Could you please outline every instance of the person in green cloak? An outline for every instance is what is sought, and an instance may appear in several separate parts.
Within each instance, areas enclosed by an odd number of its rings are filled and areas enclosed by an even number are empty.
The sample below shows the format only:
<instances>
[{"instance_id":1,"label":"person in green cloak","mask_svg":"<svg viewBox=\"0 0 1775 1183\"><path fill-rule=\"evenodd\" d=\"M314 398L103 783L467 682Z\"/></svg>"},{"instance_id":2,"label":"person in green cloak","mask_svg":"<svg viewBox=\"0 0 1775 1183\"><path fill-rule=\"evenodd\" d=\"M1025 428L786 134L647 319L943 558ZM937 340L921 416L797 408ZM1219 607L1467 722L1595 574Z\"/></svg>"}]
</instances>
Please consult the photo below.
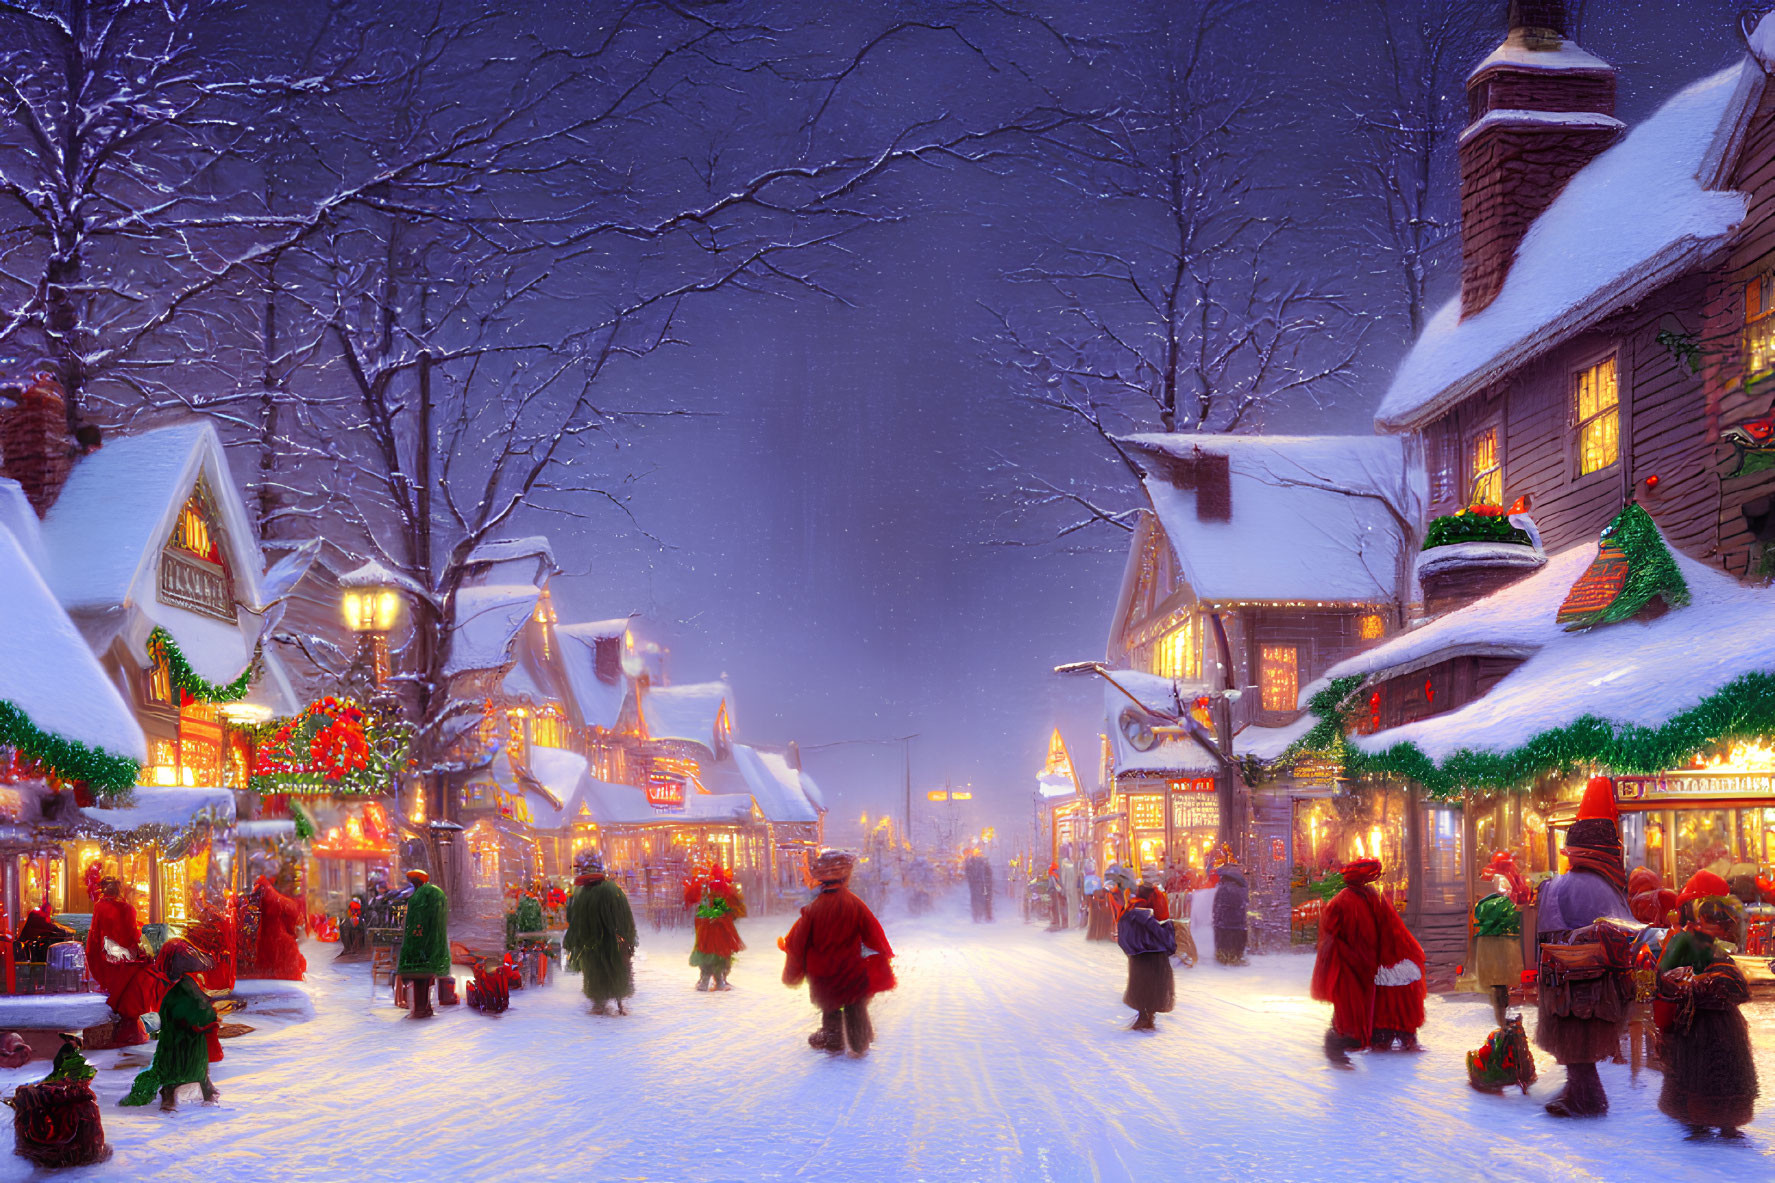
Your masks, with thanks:
<instances>
[{"instance_id":1,"label":"person in green cloak","mask_svg":"<svg viewBox=\"0 0 1775 1183\"><path fill-rule=\"evenodd\" d=\"M593 1002L593 1014L608 1014L608 1003L615 1001L617 1015L627 1014L622 1001L634 993L631 963L637 940L632 910L623 889L605 874L601 856L590 851L578 860L575 893L566 910L568 929L562 945L569 958L569 969L582 973L584 994Z\"/></svg>"},{"instance_id":2,"label":"person in green cloak","mask_svg":"<svg viewBox=\"0 0 1775 1183\"><path fill-rule=\"evenodd\" d=\"M403 939L395 971L397 980L404 980L412 986L410 1019L422 1019L433 1017L431 989L435 978L450 974L451 962L448 934L448 902L442 890L429 882L429 875L423 870L414 869L407 872L407 877L416 887L408 901L405 917Z\"/></svg>"},{"instance_id":3,"label":"person in green cloak","mask_svg":"<svg viewBox=\"0 0 1775 1183\"><path fill-rule=\"evenodd\" d=\"M151 1065L137 1076L128 1095L120 1102L124 1106L144 1106L158 1091L161 1111L175 1111L177 1089L184 1084L198 1083L205 1104L218 1102L220 1094L210 1080L210 1064L223 1058L218 1033L218 1019L213 1004L192 975L214 968L212 959L182 938L173 938L161 946L156 969L172 983L159 1006L160 1028Z\"/></svg>"}]
</instances>

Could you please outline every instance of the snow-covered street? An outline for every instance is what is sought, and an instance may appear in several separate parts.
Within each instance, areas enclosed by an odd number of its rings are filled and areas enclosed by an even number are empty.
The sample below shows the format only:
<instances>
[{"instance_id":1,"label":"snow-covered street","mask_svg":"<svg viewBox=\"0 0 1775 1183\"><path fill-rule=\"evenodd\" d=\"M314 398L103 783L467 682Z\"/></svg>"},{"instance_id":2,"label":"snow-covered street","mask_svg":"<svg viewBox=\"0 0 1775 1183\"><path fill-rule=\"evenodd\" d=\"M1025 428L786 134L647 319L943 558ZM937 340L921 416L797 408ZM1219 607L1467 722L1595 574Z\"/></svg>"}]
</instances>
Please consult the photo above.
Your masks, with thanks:
<instances>
[{"instance_id":1,"label":"snow-covered street","mask_svg":"<svg viewBox=\"0 0 1775 1183\"><path fill-rule=\"evenodd\" d=\"M1530 1097L1480 1095L1467 1088L1462 1057L1489 1029L1489 1009L1477 1001L1432 999L1423 1056L1358 1057L1355 1072L1331 1070L1318 1052L1326 1010L1304 997L1310 957L1266 956L1239 970L1208 964L1179 972L1179 1005L1153 1036L1130 1033L1119 999L1124 961L1113 948L1007 921L976 928L956 909L912 921L890 917L901 987L876 1005L879 1044L867 1060L830 1059L804 1045L814 1019L804 994L778 984L780 918L749 920L731 994L696 994L684 936L645 934L630 1018L592 1018L571 974L515 996L512 1010L496 1018L453 1007L428 1024L405 1023L384 994L370 1003L366 966L329 967L325 948L311 947L313 1020L292 1022L290 995L269 994L236 1017L258 1029L230 1042L216 1076L224 1101L213 1109L188 1096L177 1115L115 1108L133 1073L109 1068L119 1053L95 1053L112 1161L69 1178L241 1181L379 1179L870 1180L1451 1179L1547 1180L1691 1177L1710 1159L1739 1179L1775 1169L1775 1122L1760 1114L1746 1145L1693 1147L1655 1107L1659 1075L1603 1066L1614 1109L1606 1120L1574 1125L1541 1113L1560 1076L1549 1063ZM1775 1079L1774 1013L1749 1007L1763 1080ZM43 1075L42 1062L0 1078L0 1088ZM24 1160L5 1158L0 1178L32 1178Z\"/></svg>"}]
</instances>

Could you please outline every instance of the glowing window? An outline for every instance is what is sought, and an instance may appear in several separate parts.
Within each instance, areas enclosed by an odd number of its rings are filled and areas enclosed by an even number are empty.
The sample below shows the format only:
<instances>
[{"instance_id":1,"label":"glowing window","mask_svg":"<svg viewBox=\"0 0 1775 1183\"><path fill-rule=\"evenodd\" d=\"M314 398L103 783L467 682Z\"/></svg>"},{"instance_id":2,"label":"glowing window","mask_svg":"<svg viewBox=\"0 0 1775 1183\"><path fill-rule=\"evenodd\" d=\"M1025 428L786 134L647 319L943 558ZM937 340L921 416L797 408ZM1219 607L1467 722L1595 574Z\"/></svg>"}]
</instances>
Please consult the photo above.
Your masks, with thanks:
<instances>
[{"instance_id":1,"label":"glowing window","mask_svg":"<svg viewBox=\"0 0 1775 1183\"><path fill-rule=\"evenodd\" d=\"M531 722L530 740L535 745L552 748L563 748L567 746L565 721L558 708L551 706L540 711Z\"/></svg>"},{"instance_id":2,"label":"glowing window","mask_svg":"<svg viewBox=\"0 0 1775 1183\"><path fill-rule=\"evenodd\" d=\"M170 671L165 657L153 659L148 672L148 694L151 701L156 703L171 704L171 692Z\"/></svg>"},{"instance_id":3,"label":"glowing window","mask_svg":"<svg viewBox=\"0 0 1775 1183\"><path fill-rule=\"evenodd\" d=\"M1383 619L1378 613L1367 613L1357 619L1357 631L1360 639L1366 641L1379 640L1385 633L1385 624Z\"/></svg>"},{"instance_id":4,"label":"glowing window","mask_svg":"<svg viewBox=\"0 0 1775 1183\"><path fill-rule=\"evenodd\" d=\"M1586 475L1611 466L1619 459L1619 418L1616 361L1612 356L1578 374L1576 386L1579 474Z\"/></svg>"},{"instance_id":5,"label":"glowing window","mask_svg":"<svg viewBox=\"0 0 1775 1183\"><path fill-rule=\"evenodd\" d=\"M1188 617L1177 627L1161 635L1153 644L1151 667L1153 673L1159 676L1190 680L1200 678L1201 668L1200 647L1197 640L1197 625L1195 617Z\"/></svg>"},{"instance_id":6,"label":"glowing window","mask_svg":"<svg viewBox=\"0 0 1775 1183\"><path fill-rule=\"evenodd\" d=\"M1496 428L1488 428L1473 437L1469 449L1469 505L1501 506L1503 496L1501 461Z\"/></svg>"},{"instance_id":7,"label":"glowing window","mask_svg":"<svg viewBox=\"0 0 1775 1183\"><path fill-rule=\"evenodd\" d=\"M1292 712L1297 709L1299 688L1298 651L1295 646L1278 646L1264 645L1260 652L1260 680L1262 709L1266 711Z\"/></svg>"},{"instance_id":8,"label":"glowing window","mask_svg":"<svg viewBox=\"0 0 1775 1183\"><path fill-rule=\"evenodd\" d=\"M1749 281L1746 286L1745 327L1744 346L1747 374L1754 378L1775 369L1775 274L1765 274Z\"/></svg>"}]
</instances>

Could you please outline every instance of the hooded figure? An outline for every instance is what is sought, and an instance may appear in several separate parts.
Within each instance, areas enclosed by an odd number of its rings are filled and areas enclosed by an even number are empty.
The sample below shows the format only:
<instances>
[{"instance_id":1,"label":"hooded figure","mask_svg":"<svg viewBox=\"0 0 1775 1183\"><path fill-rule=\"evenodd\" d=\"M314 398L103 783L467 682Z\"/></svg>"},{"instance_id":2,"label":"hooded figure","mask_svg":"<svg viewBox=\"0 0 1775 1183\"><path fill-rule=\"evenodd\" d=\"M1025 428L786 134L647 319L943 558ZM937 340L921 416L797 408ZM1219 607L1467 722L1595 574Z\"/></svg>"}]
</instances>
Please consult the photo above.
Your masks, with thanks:
<instances>
[{"instance_id":1,"label":"hooded figure","mask_svg":"<svg viewBox=\"0 0 1775 1183\"><path fill-rule=\"evenodd\" d=\"M1247 920L1249 889L1245 874L1238 866L1228 863L1218 869L1219 880L1214 897L1212 913L1216 958L1221 964L1238 966L1247 964L1245 952L1248 937Z\"/></svg>"},{"instance_id":2,"label":"hooded figure","mask_svg":"<svg viewBox=\"0 0 1775 1183\"><path fill-rule=\"evenodd\" d=\"M1749 998L1748 982L1721 942L1738 943L1743 939L1743 908L1721 876L1703 869L1690 879L1679 896L1682 928L1670 935L1659 963L1659 984L1656 1004L1665 1069L1659 1101L1660 1111L1689 1127L1691 1138L1703 1138L1715 1127L1722 1138L1739 1139L1739 1129L1751 1120L1759 1088L1747 1024L1739 1009Z\"/></svg>"},{"instance_id":3,"label":"hooded figure","mask_svg":"<svg viewBox=\"0 0 1775 1183\"><path fill-rule=\"evenodd\" d=\"M436 977L449 975L451 966L448 932L448 902L440 888L430 883L428 872L415 869L407 872L407 877L414 887L405 916L403 939L396 968L396 976L411 984L413 995L410 1019L422 1019L432 1017L431 986Z\"/></svg>"},{"instance_id":4,"label":"hooded figure","mask_svg":"<svg viewBox=\"0 0 1775 1183\"><path fill-rule=\"evenodd\" d=\"M260 875L255 885L252 896L260 911L253 977L267 979L302 980L306 970L306 961L297 944L304 920L304 909L298 901L278 891L269 876Z\"/></svg>"},{"instance_id":5,"label":"hooded figure","mask_svg":"<svg viewBox=\"0 0 1775 1183\"><path fill-rule=\"evenodd\" d=\"M632 960L638 940L632 910L622 887L607 877L601 856L591 852L578 860L574 894L566 909L567 932L562 942L570 970L582 973L582 990L593 1003L593 1014L605 1015L612 1000L619 1015L626 1015L624 1000L634 994Z\"/></svg>"},{"instance_id":6,"label":"hooded figure","mask_svg":"<svg viewBox=\"0 0 1775 1183\"><path fill-rule=\"evenodd\" d=\"M689 962L700 970L697 991L726 991L732 989L727 980L736 953L746 948L737 931L737 920L746 917L748 912L743 896L726 868L716 863L710 869L704 881L703 893L695 914L695 939Z\"/></svg>"},{"instance_id":7,"label":"hooded figure","mask_svg":"<svg viewBox=\"0 0 1775 1183\"><path fill-rule=\"evenodd\" d=\"M1611 779L1597 776L1589 781L1576 818L1566 837L1565 850L1571 870L1547 880L1540 889L1538 905L1538 941L1542 945L1567 945L1573 932L1604 918L1628 918L1632 911L1625 894L1627 879ZM1618 1016L1597 1012L1559 1014L1560 1005L1544 1002L1538 1009L1534 1042L1567 1068L1567 1086L1544 1108L1554 1116L1596 1116L1607 1112L1608 1102L1595 1063L1616 1054L1627 1017L1624 1007Z\"/></svg>"},{"instance_id":8,"label":"hooded figure","mask_svg":"<svg viewBox=\"0 0 1775 1183\"><path fill-rule=\"evenodd\" d=\"M1371 885L1383 871L1378 859L1357 859L1343 869L1344 886L1323 909L1311 989L1312 998L1333 1004L1333 1020L1324 1042L1326 1057L1341 1068L1349 1066L1347 1051L1354 1046L1389 1051L1396 1038L1405 1050L1417 1050L1416 1031L1424 1023L1424 952L1394 908Z\"/></svg>"},{"instance_id":9,"label":"hooded figure","mask_svg":"<svg viewBox=\"0 0 1775 1183\"><path fill-rule=\"evenodd\" d=\"M1128 975L1123 1001L1137 1016L1129 1030L1155 1030L1155 1013L1170 1013L1174 1004L1174 974L1169 960L1176 951L1175 929L1172 924L1154 917L1151 895L1135 894L1118 924L1117 943L1128 959Z\"/></svg>"},{"instance_id":10,"label":"hooded figure","mask_svg":"<svg viewBox=\"0 0 1775 1183\"><path fill-rule=\"evenodd\" d=\"M163 1112L175 1110L177 1088L183 1084L198 1083L205 1103L217 1102L220 1094L210 1080L210 1064L223 1060L215 1009L192 975L211 969L211 959L181 938L170 939L161 947L156 970L171 983L159 1007L160 1029L151 1065L137 1076L128 1095L120 1103L125 1106L145 1106L158 1090Z\"/></svg>"},{"instance_id":11,"label":"hooded figure","mask_svg":"<svg viewBox=\"0 0 1775 1183\"><path fill-rule=\"evenodd\" d=\"M158 1009L169 983L157 973L142 942L142 934L134 907L123 898L121 881L113 876L102 879L99 898L95 901L86 943L86 956L89 973L105 992L107 1005L120 1017L112 1041L120 1047L148 1042L139 1016Z\"/></svg>"},{"instance_id":12,"label":"hooded figure","mask_svg":"<svg viewBox=\"0 0 1775 1183\"><path fill-rule=\"evenodd\" d=\"M822 1027L808 1038L810 1047L835 1053L848 1047L853 1056L865 1055L874 1037L867 1005L873 994L894 988L893 951L875 915L847 886L855 858L844 851L823 851L810 868L821 887L781 943L786 955L782 981L792 988L806 980L812 1002L822 1013Z\"/></svg>"}]
</instances>

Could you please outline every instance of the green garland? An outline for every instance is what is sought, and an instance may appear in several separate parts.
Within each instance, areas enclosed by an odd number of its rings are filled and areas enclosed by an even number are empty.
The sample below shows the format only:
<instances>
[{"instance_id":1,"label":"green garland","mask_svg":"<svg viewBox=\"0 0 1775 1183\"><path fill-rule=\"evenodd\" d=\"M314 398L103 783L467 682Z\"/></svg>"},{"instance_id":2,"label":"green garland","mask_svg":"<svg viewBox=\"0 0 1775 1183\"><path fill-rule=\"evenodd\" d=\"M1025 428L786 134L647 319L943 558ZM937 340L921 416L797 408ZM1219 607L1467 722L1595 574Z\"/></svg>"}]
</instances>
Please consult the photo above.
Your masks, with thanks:
<instances>
[{"instance_id":1,"label":"green garland","mask_svg":"<svg viewBox=\"0 0 1775 1183\"><path fill-rule=\"evenodd\" d=\"M1345 779L1393 776L1416 781L1435 799L1455 798L1468 790L1521 791L1543 776L1594 766L1625 774L1653 774L1676 768L1716 744L1766 738L1775 733L1775 673L1748 673L1658 726L1617 725L1588 714L1567 725L1537 734L1521 745L1501 754L1460 749L1438 763L1408 741L1371 754L1346 743L1352 695L1361 682L1359 677L1341 678L1313 696L1309 707L1319 721L1283 755L1284 761L1309 753L1322 753L1340 761Z\"/></svg>"},{"instance_id":2,"label":"green garland","mask_svg":"<svg viewBox=\"0 0 1775 1183\"><path fill-rule=\"evenodd\" d=\"M315 837L317 831L313 821L299 803L293 799L288 799L287 804L297 838L304 841L311 840Z\"/></svg>"},{"instance_id":3,"label":"green garland","mask_svg":"<svg viewBox=\"0 0 1775 1183\"><path fill-rule=\"evenodd\" d=\"M39 729L24 711L9 701L0 700L0 746L7 746L44 765L60 779L75 782L85 782L96 794L109 797L125 794L135 786L139 769L136 761Z\"/></svg>"},{"instance_id":4,"label":"green garland","mask_svg":"<svg viewBox=\"0 0 1775 1183\"><path fill-rule=\"evenodd\" d=\"M156 626L150 634L146 650L151 659L165 661L169 671L171 683L191 699L208 703L231 703L239 701L248 693L261 662L261 652L257 647L245 670L233 681L225 685L212 684L195 672L170 634L164 628Z\"/></svg>"},{"instance_id":5,"label":"green garland","mask_svg":"<svg viewBox=\"0 0 1775 1183\"><path fill-rule=\"evenodd\" d=\"M1629 503L1600 534L1602 547L1614 543L1628 558L1628 572L1623 586L1607 605L1566 624L1567 631L1579 631L1631 619L1655 599L1661 597L1667 609L1681 607L1690 603L1690 594L1685 581L1655 523L1648 513L1636 503Z\"/></svg>"},{"instance_id":6,"label":"green garland","mask_svg":"<svg viewBox=\"0 0 1775 1183\"><path fill-rule=\"evenodd\" d=\"M1438 517L1432 521L1427 529L1422 549L1426 551L1442 546L1470 542L1513 543L1532 546L1532 539L1526 532L1511 523L1505 515L1462 510L1457 513Z\"/></svg>"}]
</instances>

